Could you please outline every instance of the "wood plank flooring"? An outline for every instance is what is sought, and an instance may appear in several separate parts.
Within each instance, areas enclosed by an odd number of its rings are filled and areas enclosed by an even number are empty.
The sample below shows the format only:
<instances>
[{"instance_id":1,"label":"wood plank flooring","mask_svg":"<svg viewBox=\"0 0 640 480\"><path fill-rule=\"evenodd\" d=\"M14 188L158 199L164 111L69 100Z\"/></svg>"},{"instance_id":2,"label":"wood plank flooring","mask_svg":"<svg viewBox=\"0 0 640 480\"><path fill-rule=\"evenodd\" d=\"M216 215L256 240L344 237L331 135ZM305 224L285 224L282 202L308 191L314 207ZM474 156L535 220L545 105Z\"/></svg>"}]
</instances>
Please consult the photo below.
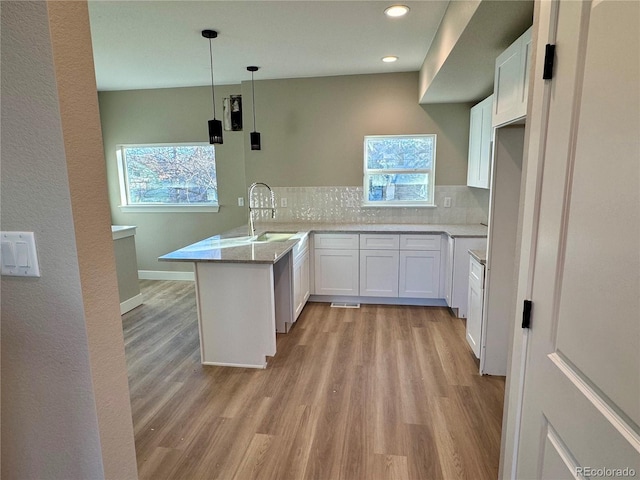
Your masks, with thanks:
<instances>
[{"instance_id":1,"label":"wood plank flooring","mask_svg":"<svg viewBox=\"0 0 640 480\"><path fill-rule=\"evenodd\" d=\"M363 306L359 309L330 308L329 304L309 303L289 334L277 336L277 354L264 370L201 366L193 282L140 281L146 304L123 316L123 323L139 475L140 479L219 479L328 480L497 478L504 388L504 378L478 376L477 363L464 339L464 323L444 308L385 306Z\"/></svg>"}]
</instances>

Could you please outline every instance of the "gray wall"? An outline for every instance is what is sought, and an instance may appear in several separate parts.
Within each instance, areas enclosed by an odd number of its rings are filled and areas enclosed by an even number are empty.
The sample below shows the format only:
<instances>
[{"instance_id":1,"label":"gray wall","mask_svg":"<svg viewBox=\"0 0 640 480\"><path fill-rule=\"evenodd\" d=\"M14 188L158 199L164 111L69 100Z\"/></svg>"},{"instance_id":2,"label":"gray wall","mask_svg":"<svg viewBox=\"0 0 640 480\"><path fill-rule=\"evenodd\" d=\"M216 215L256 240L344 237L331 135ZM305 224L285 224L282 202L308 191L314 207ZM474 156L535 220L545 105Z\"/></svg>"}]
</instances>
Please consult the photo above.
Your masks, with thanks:
<instances>
[{"instance_id":1,"label":"gray wall","mask_svg":"<svg viewBox=\"0 0 640 480\"><path fill-rule=\"evenodd\" d=\"M1 180L2 230L35 231L41 278L1 277L1 311L2 319L1 356L1 470L3 478L65 479L136 478L135 453L117 289L105 185L106 179L102 151L86 2L3 2L1 19L2 173Z\"/></svg>"},{"instance_id":2,"label":"gray wall","mask_svg":"<svg viewBox=\"0 0 640 480\"><path fill-rule=\"evenodd\" d=\"M193 270L191 264L158 262L157 257L176 249L215 234L234 228L246 221L246 208L237 206L237 197L246 196L243 132L224 132L224 144L216 146L216 160L220 209L219 213L123 213L120 208L120 194L115 147L119 144L189 142L208 142L207 122L212 116L211 93L210 86L189 88L107 92L99 92L100 109L112 220L115 225L137 225L136 238L138 264L140 270L167 270L188 271ZM216 87L217 117L222 118L222 97L241 93L241 85Z\"/></svg>"},{"instance_id":3,"label":"gray wall","mask_svg":"<svg viewBox=\"0 0 640 480\"><path fill-rule=\"evenodd\" d=\"M256 83L256 104L257 130L262 133L262 151L245 150L247 183L260 180L275 186L350 186L362 184L363 162L363 139L364 135L431 133L437 133L436 185L466 185L466 178L470 104L419 105L417 101L418 91L418 72L408 73L365 75L260 81ZM244 95L247 99L245 113L249 115L250 95ZM243 82L246 89L251 86Z\"/></svg>"},{"instance_id":4,"label":"gray wall","mask_svg":"<svg viewBox=\"0 0 640 480\"><path fill-rule=\"evenodd\" d=\"M158 256L206 237L240 225L246 221L246 207L237 207L237 197L246 195L246 186L255 181L264 181L273 186L352 186L362 184L363 140L364 135L386 134L434 133L438 134L436 180L437 185L466 185L466 178L470 104L418 105L418 72L404 73L255 81L257 130L262 134L262 151L250 151L249 134L253 128L250 81L237 85L215 87L221 113L222 98L231 94L243 93L244 132L225 132L224 144L216 147L221 208L219 213L123 213L119 207L120 198L115 151L117 144L207 141L206 121L211 118L210 87L201 87L130 91L100 92L99 97L113 224L137 225L136 243L139 269L144 270L191 270L191 264L157 262Z\"/></svg>"}]
</instances>

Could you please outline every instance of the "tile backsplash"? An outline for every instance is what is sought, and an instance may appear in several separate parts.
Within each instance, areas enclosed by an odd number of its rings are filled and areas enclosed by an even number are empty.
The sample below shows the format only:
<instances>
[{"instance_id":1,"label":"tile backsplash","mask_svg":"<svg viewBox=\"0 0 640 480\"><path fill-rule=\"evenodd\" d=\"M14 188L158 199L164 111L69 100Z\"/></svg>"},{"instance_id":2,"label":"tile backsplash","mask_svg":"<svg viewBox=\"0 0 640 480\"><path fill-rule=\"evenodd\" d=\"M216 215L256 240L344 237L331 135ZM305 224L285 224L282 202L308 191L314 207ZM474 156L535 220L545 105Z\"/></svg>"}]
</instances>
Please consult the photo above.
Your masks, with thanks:
<instances>
[{"instance_id":1,"label":"tile backsplash","mask_svg":"<svg viewBox=\"0 0 640 480\"><path fill-rule=\"evenodd\" d=\"M472 188L465 186L435 186L435 202L438 207L401 207L383 208L362 206L363 187L273 187L276 198L276 217L272 220L268 210L254 212L255 219L260 221L333 223L354 223L457 224L470 224L487 223L489 202L489 190ZM270 207L267 189L256 189L251 205L263 207ZM451 197L451 207L444 208L444 197ZM287 207L281 207L282 198L286 199Z\"/></svg>"}]
</instances>

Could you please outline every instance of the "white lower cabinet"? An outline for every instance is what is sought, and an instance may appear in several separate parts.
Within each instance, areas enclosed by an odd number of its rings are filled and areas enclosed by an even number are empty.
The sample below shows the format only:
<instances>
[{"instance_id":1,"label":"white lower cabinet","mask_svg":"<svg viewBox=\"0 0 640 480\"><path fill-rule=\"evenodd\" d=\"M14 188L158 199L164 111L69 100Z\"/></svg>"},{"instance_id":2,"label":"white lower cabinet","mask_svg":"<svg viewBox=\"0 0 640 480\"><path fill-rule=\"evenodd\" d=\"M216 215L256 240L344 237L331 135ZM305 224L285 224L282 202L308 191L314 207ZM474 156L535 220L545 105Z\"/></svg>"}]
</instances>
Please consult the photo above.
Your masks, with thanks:
<instances>
[{"instance_id":1,"label":"white lower cabinet","mask_svg":"<svg viewBox=\"0 0 640 480\"><path fill-rule=\"evenodd\" d=\"M486 238L448 237L445 242L440 234L322 234L314 234L313 273L314 286L313 293L320 296L345 296L377 298L416 299L415 304L425 304L434 299L442 305L442 299L462 317L467 317L467 301L469 274L468 265L468 249L486 249ZM397 300L396 303L412 304L411 300Z\"/></svg>"},{"instance_id":2,"label":"white lower cabinet","mask_svg":"<svg viewBox=\"0 0 640 480\"><path fill-rule=\"evenodd\" d=\"M446 273L445 286L445 298L448 306L456 311L458 317L463 318L467 318L467 312L469 272L469 257L468 250L473 249L482 250L486 250L487 240L485 237L449 237L448 240Z\"/></svg>"},{"instance_id":3,"label":"white lower cabinet","mask_svg":"<svg viewBox=\"0 0 640 480\"><path fill-rule=\"evenodd\" d=\"M359 296L359 239L357 234L315 234L314 239L315 246L314 253L314 265L315 295Z\"/></svg>"},{"instance_id":4,"label":"white lower cabinet","mask_svg":"<svg viewBox=\"0 0 640 480\"><path fill-rule=\"evenodd\" d=\"M359 292L360 296L385 297L398 297L398 270L399 252L396 250L360 250L360 287Z\"/></svg>"},{"instance_id":5,"label":"white lower cabinet","mask_svg":"<svg viewBox=\"0 0 640 480\"><path fill-rule=\"evenodd\" d=\"M359 238L360 254L360 282L359 295L365 297L398 297L398 269L400 234L360 234Z\"/></svg>"},{"instance_id":6,"label":"white lower cabinet","mask_svg":"<svg viewBox=\"0 0 640 480\"><path fill-rule=\"evenodd\" d=\"M360 239L360 296L407 298L440 298L440 235L399 235L377 234L361 234ZM377 249L368 249L374 245Z\"/></svg>"},{"instance_id":7,"label":"white lower cabinet","mask_svg":"<svg viewBox=\"0 0 640 480\"><path fill-rule=\"evenodd\" d=\"M439 288L440 282L440 251L400 251L399 260L400 260L399 271L399 297L408 298L440 298Z\"/></svg>"},{"instance_id":8,"label":"white lower cabinet","mask_svg":"<svg viewBox=\"0 0 640 480\"><path fill-rule=\"evenodd\" d=\"M294 280L293 284L294 300L294 320L296 320L302 311L310 295L309 260L309 251L308 247L302 250L299 254L295 256L293 270L294 268L293 276Z\"/></svg>"},{"instance_id":9,"label":"white lower cabinet","mask_svg":"<svg viewBox=\"0 0 640 480\"><path fill-rule=\"evenodd\" d=\"M485 266L470 256L469 275L468 306L468 314L466 324L466 338L476 357L480 359L483 312L484 284L484 278Z\"/></svg>"}]
</instances>

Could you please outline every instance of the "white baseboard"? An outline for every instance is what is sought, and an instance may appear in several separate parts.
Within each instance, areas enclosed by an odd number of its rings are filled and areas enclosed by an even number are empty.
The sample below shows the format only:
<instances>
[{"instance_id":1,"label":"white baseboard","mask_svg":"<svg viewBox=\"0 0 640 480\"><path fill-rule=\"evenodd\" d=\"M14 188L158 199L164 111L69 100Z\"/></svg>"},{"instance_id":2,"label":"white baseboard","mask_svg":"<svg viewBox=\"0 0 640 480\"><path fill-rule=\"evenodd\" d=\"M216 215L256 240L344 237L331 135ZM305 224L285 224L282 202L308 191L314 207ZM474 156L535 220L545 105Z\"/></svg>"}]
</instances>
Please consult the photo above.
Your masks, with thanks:
<instances>
[{"instance_id":1,"label":"white baseboard","mask_svg":"<svg viewBox=\"0 0 640 480\"><path fill-rule=\"evenodd\" d=\"M190 281L195 281L195 276L194 272L166 271L138 270L138 279L161 280L167 280Z\"/></svg>"},{"instance_id":2,"label":"white baseboard","mask_svg":"<svg viewBox=\"0 0 640 480\"><path fill-rule=\"evenodd\" d=\"M203 365L217 366L230 367L247 368L262 369L267 369L267 363L258 365L250 364L231 363L221 362L202 362Z\"/></svg>"},{"instance_id":3,"label":"white baseboard","mask_svg":"<svg viewBox=\"0 0 640 480\"><path fill-rule=\"evenodd\" d=\"M311 302L331 303L338 302L369 304L392 305L426 306L430 306L447 307L446 299L397 298L399 297L372 297L350 296L320 295L310 295L309 300Z\"/></svg>"},{"instance_id":4,"label":"white baseboard","mask_svg":"<svg viewBox=\"0 0 640 480\"><path fill-rule=\"evenodd\" d=\"M126 313L143 304L143 298L142 294L139 294L121 303L120 304L120 310L122 315Z\"/></svg>"}]
</instances>

